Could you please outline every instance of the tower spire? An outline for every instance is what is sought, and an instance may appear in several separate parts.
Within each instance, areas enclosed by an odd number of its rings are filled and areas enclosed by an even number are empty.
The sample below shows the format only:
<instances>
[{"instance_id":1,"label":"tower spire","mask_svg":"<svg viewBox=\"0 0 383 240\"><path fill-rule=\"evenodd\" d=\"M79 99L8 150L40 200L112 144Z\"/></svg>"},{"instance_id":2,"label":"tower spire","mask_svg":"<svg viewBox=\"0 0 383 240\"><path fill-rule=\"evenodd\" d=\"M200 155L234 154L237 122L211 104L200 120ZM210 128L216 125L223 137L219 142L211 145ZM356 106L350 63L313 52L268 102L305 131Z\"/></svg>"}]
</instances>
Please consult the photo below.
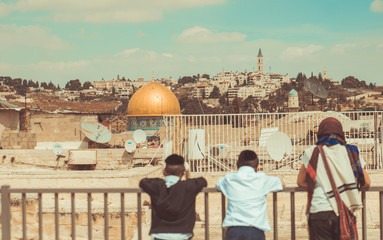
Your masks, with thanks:
<instances>
[{"instance_id":1,"label":"tower spire","mask_svg":"<svg viewBox=\"0 0 383 240\"><path fill-rule=\"evenodd\" d=\"M260 47L259 50L258 57L263 57L262 52Z\"/></svg>"},{"instance_id":2,"label":"tower spire","mask_svg":"<svg viewBox=\"0 0 383 240\"><path fill-rule=\"evenodd\" d=\"M152 82L154 82L154 70L152 73Z\"/></svg>"},{"instance_id":3,"label":"tower spire","mask_svg":"<svg viewBox=\"0 0 383 240\"><path fill-rule=\"evenodd\" d=\"M259 73L263 73L263 56L261 50L261 48L259 48L259 52L257 58L257 72Z\"/></svg>"}]
</instances>

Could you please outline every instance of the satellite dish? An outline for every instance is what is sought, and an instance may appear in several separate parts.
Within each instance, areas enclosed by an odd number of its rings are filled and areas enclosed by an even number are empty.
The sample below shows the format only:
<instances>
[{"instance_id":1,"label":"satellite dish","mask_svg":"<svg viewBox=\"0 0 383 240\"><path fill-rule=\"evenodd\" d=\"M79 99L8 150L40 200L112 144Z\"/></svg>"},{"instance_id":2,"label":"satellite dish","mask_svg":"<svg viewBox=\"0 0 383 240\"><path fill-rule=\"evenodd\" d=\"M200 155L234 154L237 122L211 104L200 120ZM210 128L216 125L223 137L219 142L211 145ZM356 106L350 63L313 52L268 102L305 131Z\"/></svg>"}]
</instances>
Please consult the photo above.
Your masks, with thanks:
<instances>
[{"instance_id":1,"label":"satellite dish","mask_svg":"<svg viewBox=\"0 0 383 240\"><path fill-rule=\"evenodd\" d=\"M345 120L351 120L349 117L339 112L333 111L327 111L327 113L329 113L333 114L338 117L339 117Z\"/></svg>"},{"instance_id":2,"label":"satellite dish","mask_svg":"<svg viewBox=\"0 0 383 240\"><path fill-rule=\"evenodd\" d=\"M313 78L309 79L304 82L304 87L311 93L316 96L320 98L327 98L328 96L328 91L321 85L319 81Z\"/></svg>"},{"instance_id":3,"label":"satellite dish","mask_svg":"<svg viewBox=\"0 0 383 240\"><path fill-rule=\"evenodd\" d=\"M130 139L128 139L125 143L125 150L129 153L133 153L136 149L136 142L134 140Z\"/></svg>"},{"instance_id":4,"label":"satellite dish","mask_svg":"<svg viewBox=\"0 0 383 240\"><path fill-rule=\"evenodd\" d=\"M145 132L141 129L137 129L139 130L134 131L133 136L134 141L137 143L142 143L146 141L146 137L147 137Z\"/></svg>"},{"instance_id":5,"label":"satellite dish","mask_svg":"<svg viewBox=\"0 0 383 240\"><path fill-rule=\"evenodd\" d=\"M58 156L59 155L63 152L63 146L59 143L55 143L52 149L53 153Z\"/></svg>"},{"instance_id":6,"label":"satellite dish","mask_svg":"<svg viewBox=\"0 0 383 240\"><path fill-rule=\"evenodd\" d=\"M281 132L276 132L269 137L267 141L266 148L267 146L267 151L270 157L275 161L280 161L284 158L290 155L292 148L291 140L285 133Z\"/></svg>"},{"instance_id":7,"label":"satellite dish","mask_svg":"<svg viewBox=\"0 0 383 240\"><path fill-rule=\"evenodd\" d=\"M84 134L91 140L98 143L106 143L110 141L112 136L112 135L108 129L103 125L99 123L82 123L81 125L81 129Z\"/></svg>"},{"instance_id":8,"label":"satellite dish","mask_svg":"<svg viewBox=\"0 0 383 240\"><path fill-rule=\"evenodd\" d=\"M220 159L224 159L229 157L230 151L230 145L224 144L215 144L217 145L213 145L210 150L210 155L215 158Z\"/></svg>"}]
</instances>

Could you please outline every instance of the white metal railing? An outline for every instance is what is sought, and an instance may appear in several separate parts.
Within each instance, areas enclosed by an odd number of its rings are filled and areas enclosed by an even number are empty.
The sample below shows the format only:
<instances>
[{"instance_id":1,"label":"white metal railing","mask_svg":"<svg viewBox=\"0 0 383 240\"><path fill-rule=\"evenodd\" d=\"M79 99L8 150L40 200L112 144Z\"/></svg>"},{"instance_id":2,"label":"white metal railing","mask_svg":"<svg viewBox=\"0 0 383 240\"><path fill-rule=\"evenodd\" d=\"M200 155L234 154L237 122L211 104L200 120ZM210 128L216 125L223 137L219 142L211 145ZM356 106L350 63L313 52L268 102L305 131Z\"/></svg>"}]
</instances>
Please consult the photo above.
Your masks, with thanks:
<instances>
[{"instance_id":1,"label":"white metal railing","mask_svg":"<svg viewBox=\"0 0 383 240\"><path fill-rule=\"evenodd\" d=\"M260 160L260 165L263 171L269 171L277 169L298 169L300 165L299 157L308 146L315 144L316 140L316 132L321 121L328 117L334 117L341 121L345 132L347 142L358 146L362 156L367 163L367 169L382 169L382 155L383 149L381 132L383 111L357 112L332 112L269 113L237 114L193 115L163 116L166 127L166 139L171 141L165 145L166 152L177 153L185 157L190 164L192 172L218 172L234 170L237 157L242 150L249 149L256 151ZM266 150L267 136L276 131L283 132L291 138L293 148L291 154L279 162L274 162L269 156Z\"/></svg>"}]
</instances>

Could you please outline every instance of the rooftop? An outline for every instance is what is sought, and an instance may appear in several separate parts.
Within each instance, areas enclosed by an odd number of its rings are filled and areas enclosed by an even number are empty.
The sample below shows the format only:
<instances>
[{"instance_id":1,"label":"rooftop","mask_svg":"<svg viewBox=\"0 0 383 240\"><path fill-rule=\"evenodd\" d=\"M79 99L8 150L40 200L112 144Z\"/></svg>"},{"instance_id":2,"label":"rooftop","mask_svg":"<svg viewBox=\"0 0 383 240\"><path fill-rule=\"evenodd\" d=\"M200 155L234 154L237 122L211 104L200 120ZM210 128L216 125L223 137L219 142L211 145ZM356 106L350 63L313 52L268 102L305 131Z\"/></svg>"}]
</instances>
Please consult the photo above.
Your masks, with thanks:
<instances>
[{"instance_id":1,"label":"rooftop","mask_svg":"<svg viewBox=\"0 0 383 240\"><path fill-rule=\"evenodd\" d=\"M32 95L33 103L27 103L27 108L33 110L56 113L90 113L94 114L96 113L100 114L104 113L110 113L117 109L121 102L117 101L107 102L78 102L64 101L54 97L46 96ZM24 103L18 102L12 102L13 105L20 107L24 107Z\"/></svg>"}]
</instances>

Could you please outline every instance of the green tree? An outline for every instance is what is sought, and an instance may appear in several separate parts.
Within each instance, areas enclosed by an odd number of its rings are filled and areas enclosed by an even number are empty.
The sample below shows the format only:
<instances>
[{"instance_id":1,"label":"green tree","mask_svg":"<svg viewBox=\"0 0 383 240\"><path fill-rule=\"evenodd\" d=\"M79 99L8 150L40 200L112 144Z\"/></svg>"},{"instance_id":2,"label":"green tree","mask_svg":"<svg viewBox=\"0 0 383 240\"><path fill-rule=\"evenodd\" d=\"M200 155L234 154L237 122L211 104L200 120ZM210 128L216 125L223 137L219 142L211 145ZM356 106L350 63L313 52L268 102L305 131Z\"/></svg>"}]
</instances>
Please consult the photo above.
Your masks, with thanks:
<instances>
[{"instance_id":1,"label":"green tree","mask_svg":"<svg viewBox=\"0 0 383 240\"><path fill-rule=\"evenodd\" d=\"M262 111L268 111L270 106L268 101L266 100L262 100L260 103L260 104Z\"/></svg>"},{"instance_id":2,"label":"green tree","mask_svg":"<svg viewBox=\"0 0 383 240\"><path fill-rule=\"evenodd\" d=\"M220 91L219 90L217 86L214 86L212 91L209 96L209 98L213 98L216 99L221 97Z\"/></svg>"},{"instance_id":3,"label":"green tree","mask_svg":"<svg viewBox=\"0 0 383 240\"><path fill-rule=\"evenodd\" d=\"M183 85L187 83L196 83L197 80L195 80L197 79L189 76L185 76L181 78L178 80L179 85L180 84Z\"/></svg>"},{"instance_id":4,"label":"green tree","mask_svg":"<svg viewBox=\"0 0 383 240\"><path fill-rule=\"evenodd\" d=\"M91 82L87 81L83 83L83 87L81 88L85 89L88 89L92 86Z\"/></svg>"},{"instance_id":5,"label":"green tree","mask_svg":"<svg viewBox=\"0 0 383 240\"><path fill-rule=\"evenodd\" d=\"M225 106L226 104L226 99L225 95L221 95L223 96L220 96L218 102L219 100L219 104L222 106Z\"/></svg>"},{"instance_id":6,"label":"green tree","mask_svg":"<svg viewBox=\"0 0 383 240\"><path fill-rule=\"evenodd\" d=\"M342 78L341 85L345 88L358 88L360 86L360 82L359 79L353 76L349 76L347 77L343 79Z\"/></svg>"},{"instance_id":7,"label":"green tree","mask_svg":"<svg viewBox=\"0 0 383 240\"><path fill-rule=\"evenodd\" d=\"M66 89L73 90L77 90L77 91L81 90L81 85L82 87L80 80L78 79L74 79L76 80L71 80L68 82L67 83L65 87Z\"/></svg>"}]
</instances>

